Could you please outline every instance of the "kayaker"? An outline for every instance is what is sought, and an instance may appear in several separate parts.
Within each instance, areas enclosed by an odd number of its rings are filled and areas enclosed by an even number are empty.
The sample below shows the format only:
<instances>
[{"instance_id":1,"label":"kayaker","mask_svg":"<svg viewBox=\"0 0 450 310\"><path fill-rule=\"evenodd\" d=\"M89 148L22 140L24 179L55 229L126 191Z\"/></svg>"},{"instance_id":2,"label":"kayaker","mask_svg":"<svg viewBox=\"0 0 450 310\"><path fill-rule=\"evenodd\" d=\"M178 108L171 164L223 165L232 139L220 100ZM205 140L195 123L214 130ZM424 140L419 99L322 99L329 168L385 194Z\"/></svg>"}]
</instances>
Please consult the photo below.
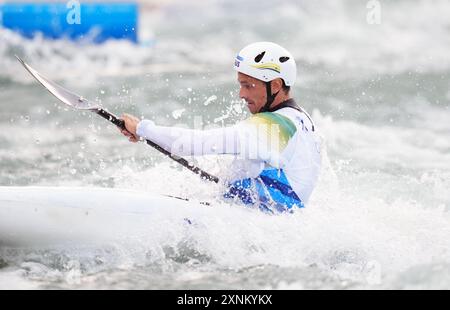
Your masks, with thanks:
<instances>
[{"instance_id":1,"label":"kayaker","mask_svg":"<svg viewBox=\"0 0 450 310\"><path fill-rule=\"evenodd\" d=\"M121 132L132 142L137 142L140 138L149 139L177 156L196 156L212 154L235 154L234 161L230 168L230 176L226 178L224 198L238 200L247 205L259 207L262 211L273 212L293 211L296 207L304 207L316 185L321 165L320 143L316 133L316 128L311 118L294 100L291 95L291 87L295 84L297 70L294 58L286 49L272 42L257 42L244 47L236 57L234 65L240 87L239 95L247 104L251 117L230 127L207 130L194 130L175 127L158 126L152 121L139 119L126 113L122 117L127 128Z\"/></svg>"}]
</instances>

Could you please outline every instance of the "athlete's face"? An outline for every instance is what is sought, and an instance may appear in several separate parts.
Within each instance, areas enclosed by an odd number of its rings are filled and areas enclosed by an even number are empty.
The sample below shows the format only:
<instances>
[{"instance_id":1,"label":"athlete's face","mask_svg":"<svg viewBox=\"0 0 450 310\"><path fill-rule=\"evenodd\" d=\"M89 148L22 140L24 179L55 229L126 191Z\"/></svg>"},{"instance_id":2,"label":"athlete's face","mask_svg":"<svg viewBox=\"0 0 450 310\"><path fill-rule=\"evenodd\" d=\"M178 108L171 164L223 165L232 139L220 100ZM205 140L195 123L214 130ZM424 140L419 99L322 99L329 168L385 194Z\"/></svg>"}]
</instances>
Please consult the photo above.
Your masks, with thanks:
<instances>
[{"instance_id":1,"label":"athlete's face","mask_svg":"<svg viewBox=\"0 0 450 310\"><path fill-rule=\"evenodd\" d=\"M265 83L259 80L239 72L238 73L238 81L240 85L240 90L239 94L240 98L245 100L248 108L252 114L258 113L265 104L267 100L266 88Z\"/></svg>"}]
</instances>

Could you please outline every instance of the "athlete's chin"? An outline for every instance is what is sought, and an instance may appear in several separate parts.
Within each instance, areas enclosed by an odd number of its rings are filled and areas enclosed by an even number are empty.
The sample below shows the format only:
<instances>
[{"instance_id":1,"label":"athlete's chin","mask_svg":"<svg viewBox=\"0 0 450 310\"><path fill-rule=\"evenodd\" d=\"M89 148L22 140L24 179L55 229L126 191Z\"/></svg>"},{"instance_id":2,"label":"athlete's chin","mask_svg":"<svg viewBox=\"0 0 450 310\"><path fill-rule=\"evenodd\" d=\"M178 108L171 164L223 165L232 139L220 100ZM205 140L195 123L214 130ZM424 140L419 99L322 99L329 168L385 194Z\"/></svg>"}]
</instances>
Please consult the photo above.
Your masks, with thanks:
<instances>
[{"instance_id":1,"label":"athlete's chin","mask_svg":"<svg viewBox=\"0 0 450 310\"><path fill-rule=\"evenodd\" d=\"M252 103L248 103L247 106L249 110L252 114L255 114L259 111L258 110L255 104Z\"/></svg>"}]
</instances>

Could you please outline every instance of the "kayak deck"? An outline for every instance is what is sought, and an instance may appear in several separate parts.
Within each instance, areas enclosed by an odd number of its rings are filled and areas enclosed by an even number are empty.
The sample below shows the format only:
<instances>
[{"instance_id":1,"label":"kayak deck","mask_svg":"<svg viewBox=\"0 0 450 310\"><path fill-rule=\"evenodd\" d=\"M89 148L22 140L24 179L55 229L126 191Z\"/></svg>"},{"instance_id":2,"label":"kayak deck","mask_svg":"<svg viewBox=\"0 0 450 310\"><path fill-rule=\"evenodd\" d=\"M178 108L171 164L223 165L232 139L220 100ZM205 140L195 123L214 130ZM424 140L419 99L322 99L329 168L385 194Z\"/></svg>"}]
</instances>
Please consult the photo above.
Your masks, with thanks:
<instances>
[{"instance_id":1,"label":"kayak deck","mask_svg":"<svg viewBox=\"0 0 450 310\"><path fill-rule=\"evenodd\" d=\"M137 238L144 237L151 233L152 225L162 221L172 220L180 224L185 222L185 218L189 218L211 207L181 199L155 194L123 189L102 188L34 187L0 187L0 245L32 245L70 243L76 242L83 243L112 241L130 237Z\"/></svg>"}]
</instances>

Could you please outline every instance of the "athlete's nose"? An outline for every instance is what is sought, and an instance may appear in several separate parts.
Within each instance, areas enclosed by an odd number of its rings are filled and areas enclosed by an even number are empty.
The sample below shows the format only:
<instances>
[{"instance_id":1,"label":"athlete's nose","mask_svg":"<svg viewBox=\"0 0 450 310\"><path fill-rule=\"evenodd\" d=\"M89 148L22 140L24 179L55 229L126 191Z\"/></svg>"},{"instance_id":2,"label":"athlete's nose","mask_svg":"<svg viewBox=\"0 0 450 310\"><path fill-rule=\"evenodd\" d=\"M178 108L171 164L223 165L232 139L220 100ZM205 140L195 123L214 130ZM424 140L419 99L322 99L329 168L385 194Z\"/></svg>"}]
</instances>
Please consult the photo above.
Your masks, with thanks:
<instances>
[{"instance_id":1,"label":"athlete's nose","mask_svg":"<svg viewBox=\"0 0 450 310\"><path fill-rule=\"evenodd\" d=\"M241 99L243 99L247 101L246 92L245 94L245 89L241 87L239 93L240 100Z\"/></svg>"}]
</instances>

